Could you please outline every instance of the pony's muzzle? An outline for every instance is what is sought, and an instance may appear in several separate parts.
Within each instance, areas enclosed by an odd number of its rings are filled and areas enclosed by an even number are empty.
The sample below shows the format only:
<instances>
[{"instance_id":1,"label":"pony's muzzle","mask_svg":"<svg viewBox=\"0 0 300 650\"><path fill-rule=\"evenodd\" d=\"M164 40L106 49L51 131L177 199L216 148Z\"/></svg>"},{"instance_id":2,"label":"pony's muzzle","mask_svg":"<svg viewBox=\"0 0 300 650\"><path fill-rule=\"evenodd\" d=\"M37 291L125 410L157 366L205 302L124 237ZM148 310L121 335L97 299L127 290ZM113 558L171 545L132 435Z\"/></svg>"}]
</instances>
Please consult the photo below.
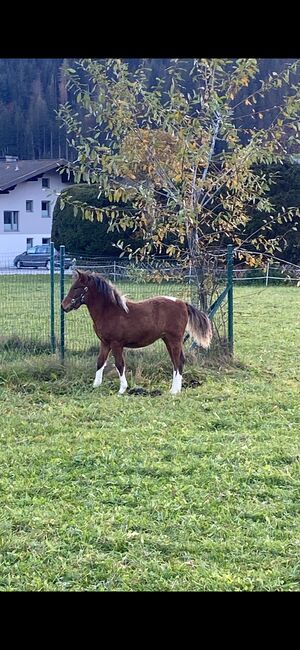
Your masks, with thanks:
<instances>
[{"instance_id":1,"label":"pony's muzzle","mask_svg":"<svg viewBox=\"0 0 300 650\"><path fill-rule=\"evenodd\" d=\"M72 304L66 305L64 305L64 301L61 302L61 307L64 312L67 313L72 310L73 307Z\"/></svg>"}]
</instances>

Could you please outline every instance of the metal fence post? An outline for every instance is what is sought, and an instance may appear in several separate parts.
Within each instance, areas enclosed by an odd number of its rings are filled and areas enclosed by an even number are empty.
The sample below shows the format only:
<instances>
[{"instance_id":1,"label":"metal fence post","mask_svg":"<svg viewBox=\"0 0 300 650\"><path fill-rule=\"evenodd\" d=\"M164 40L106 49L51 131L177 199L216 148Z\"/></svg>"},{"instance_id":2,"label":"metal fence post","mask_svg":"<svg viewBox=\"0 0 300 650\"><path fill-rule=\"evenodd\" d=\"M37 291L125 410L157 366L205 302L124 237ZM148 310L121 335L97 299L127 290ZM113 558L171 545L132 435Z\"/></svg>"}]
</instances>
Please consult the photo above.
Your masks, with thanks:
<instances>
[{"instance_id":1,"label":"metal fence post","mask_svg":"<svg viewBox=\"0 0 300 650\"><path fill-rule=\"evenodd\" d=\"M62 301L64 297L64 284L65 250L65 246L61 244L60 249L60 301ZM64 360L65 346L65 341L64 318L64 312L62 308L60 310L60 357L62 362Z\"/></svg>"},{"instance_id":2,"label":"metal fence post","mask_svg":"<svg viewBox=\"0 0 300 650\"><path fill-rule=\"evenodd\" d=\"M54 308L55 310L54 287L54 243L50 241L50 329L51 347L52 353L55 353L55 346L56 348L55 339L55 313Z\"/></svg>"},{"instance_id":3,"label":"metal fence post","mask_svg":"<svg viewBox=\"0 0 300 650\"><path fill-rule=\"evenodd\" d=\"M266 272L266 280L265 284L266 288L268 286L269 276L269 271L270 265L268 261Z\"/></svg>"},{"instance_id":4,"label":"metal fence post","mask_svg":"<svg viewBox=\"0 0 300 650\"><path fill-rule=\"evenodd\" d=\"M230 353L233 354L233 245L229 244L227 247L227 275L228 297L228 344Z\"/></svg>"}]
</instances>

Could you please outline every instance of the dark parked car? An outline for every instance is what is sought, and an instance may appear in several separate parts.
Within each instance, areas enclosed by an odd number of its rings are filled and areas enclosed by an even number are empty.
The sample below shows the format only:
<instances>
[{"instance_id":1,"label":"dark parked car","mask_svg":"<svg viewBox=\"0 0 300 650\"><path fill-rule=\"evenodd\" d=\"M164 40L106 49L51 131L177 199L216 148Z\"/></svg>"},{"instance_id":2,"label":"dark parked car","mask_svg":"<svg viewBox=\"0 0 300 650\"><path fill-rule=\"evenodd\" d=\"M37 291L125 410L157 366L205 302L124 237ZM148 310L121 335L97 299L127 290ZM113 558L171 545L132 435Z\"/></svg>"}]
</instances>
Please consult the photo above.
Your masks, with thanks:
<instances>
[{"instance_id":1,"label":"dark parked car","mask_svg":"<svg viewBox=\"0 0 300 650\"><path fill-rule=\"evenodd\" d=\"M26 251L16 256L13 263L17 268L28 267L38 268L39 267L44 267L50 270L50 245L46 244L38 245L31 247ZM54 263L56 267L60 265L60 257L58 251L55 250L54 255ZM65 256L65 268L68 269L72 263L72 258Z\"/></svg>"}]
</instances>

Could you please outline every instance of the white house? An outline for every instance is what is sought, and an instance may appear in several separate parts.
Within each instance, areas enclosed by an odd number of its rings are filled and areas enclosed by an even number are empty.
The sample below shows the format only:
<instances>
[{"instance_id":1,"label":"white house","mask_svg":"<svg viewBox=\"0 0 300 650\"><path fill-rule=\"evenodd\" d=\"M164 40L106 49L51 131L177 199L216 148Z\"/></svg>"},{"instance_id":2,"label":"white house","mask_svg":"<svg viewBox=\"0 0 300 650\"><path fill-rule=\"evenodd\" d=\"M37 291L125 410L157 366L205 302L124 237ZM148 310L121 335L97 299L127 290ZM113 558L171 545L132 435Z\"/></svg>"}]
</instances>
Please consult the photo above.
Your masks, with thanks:
<instances>
[{"instance_id":1,"label":"white house","mask_svg":"<svg viewBox=\"0 0 300 650\"><path fill-rule=\"evenodd\" d=\"M59 174L58 170L68 162L64 159L46 160L19 160L11 155L0 158L0 266L10 265L16 255L27 250L31 246L50 242L53 210L58 196L68 182L66 174Z\"/></svg>"}]
</instances>

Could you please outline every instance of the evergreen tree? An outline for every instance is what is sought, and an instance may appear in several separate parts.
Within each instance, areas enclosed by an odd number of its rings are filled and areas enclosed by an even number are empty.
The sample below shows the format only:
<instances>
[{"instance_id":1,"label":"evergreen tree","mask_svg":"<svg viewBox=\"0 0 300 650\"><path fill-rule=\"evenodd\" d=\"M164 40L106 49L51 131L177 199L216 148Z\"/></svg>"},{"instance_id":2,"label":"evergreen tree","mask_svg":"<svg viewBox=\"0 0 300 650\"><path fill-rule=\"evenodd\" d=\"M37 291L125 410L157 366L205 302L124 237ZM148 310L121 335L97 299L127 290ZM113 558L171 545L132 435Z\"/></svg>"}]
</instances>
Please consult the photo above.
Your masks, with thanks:
<instances>
[{"instance_id":1,"label":"evergreen tree","mask_svg":"<svg viewBox=\"0 0 300 650\"><path fill-rule=\"evenodd\" d=\"M107 232L107 224L97 220L96 216L91 216L90 220L82 218L79 213L75 215L73 207L67 203L61 211L59 199L57 201L54 210L53 217L52 232L51 236L57 249L62 243L69 253L76 256L81 255L104 256L120 257L120 250L116 245L120 237L120 233L116 231ZM90 185L72 186L61 195L69 194L74 200L102 207L110 204L105 198L98 198L98 187ZM137 240L136 234L130 228L125 235L126 240L138 246L142 243ZM124 239L124 232L122 236Z\"/></svg>"},{"instance_id":2,"label":"evergreen tree","mask_svg":"<svg viewBox=\"0 0 300 650\"><path fill-rule=\"evenodd\" d=\"M74 59L14 59L2 58L0 62L0 155L7 153L17 155L21 158L40 158L72 156L72 150L67 147L65 130L59 128L56 112L60 103L68 101L75 105L74 95L67 91L64 67L74 67ZM262 80L266 79L270 73L280 74L292 59L260 59L258 75L250 80L249 87L241 90L240 103L235 112L237 124L245 129L245 144L247 140L247 130L255 128L268 128L272 119L276 116L276 106L275 95L282 98L289 89L288 83L282 82L279 93L270 93L268 98L258 97L256 105L250 109L244 102L249 93L257 90ZM167 91L170 81L168 70L170 59L132 59L128 60L129 68L133 73L142 61L146 72L148 88L157 87L157 78L161 78ZM189 73L193 64L193 60L184 63L186 69L183 75L183 83L189 92L193 91L192 80ZM216 147L222 148L222 143L217 142ZM299 79L292 80L299 83Z\"/></svg>"}]
</instances>

